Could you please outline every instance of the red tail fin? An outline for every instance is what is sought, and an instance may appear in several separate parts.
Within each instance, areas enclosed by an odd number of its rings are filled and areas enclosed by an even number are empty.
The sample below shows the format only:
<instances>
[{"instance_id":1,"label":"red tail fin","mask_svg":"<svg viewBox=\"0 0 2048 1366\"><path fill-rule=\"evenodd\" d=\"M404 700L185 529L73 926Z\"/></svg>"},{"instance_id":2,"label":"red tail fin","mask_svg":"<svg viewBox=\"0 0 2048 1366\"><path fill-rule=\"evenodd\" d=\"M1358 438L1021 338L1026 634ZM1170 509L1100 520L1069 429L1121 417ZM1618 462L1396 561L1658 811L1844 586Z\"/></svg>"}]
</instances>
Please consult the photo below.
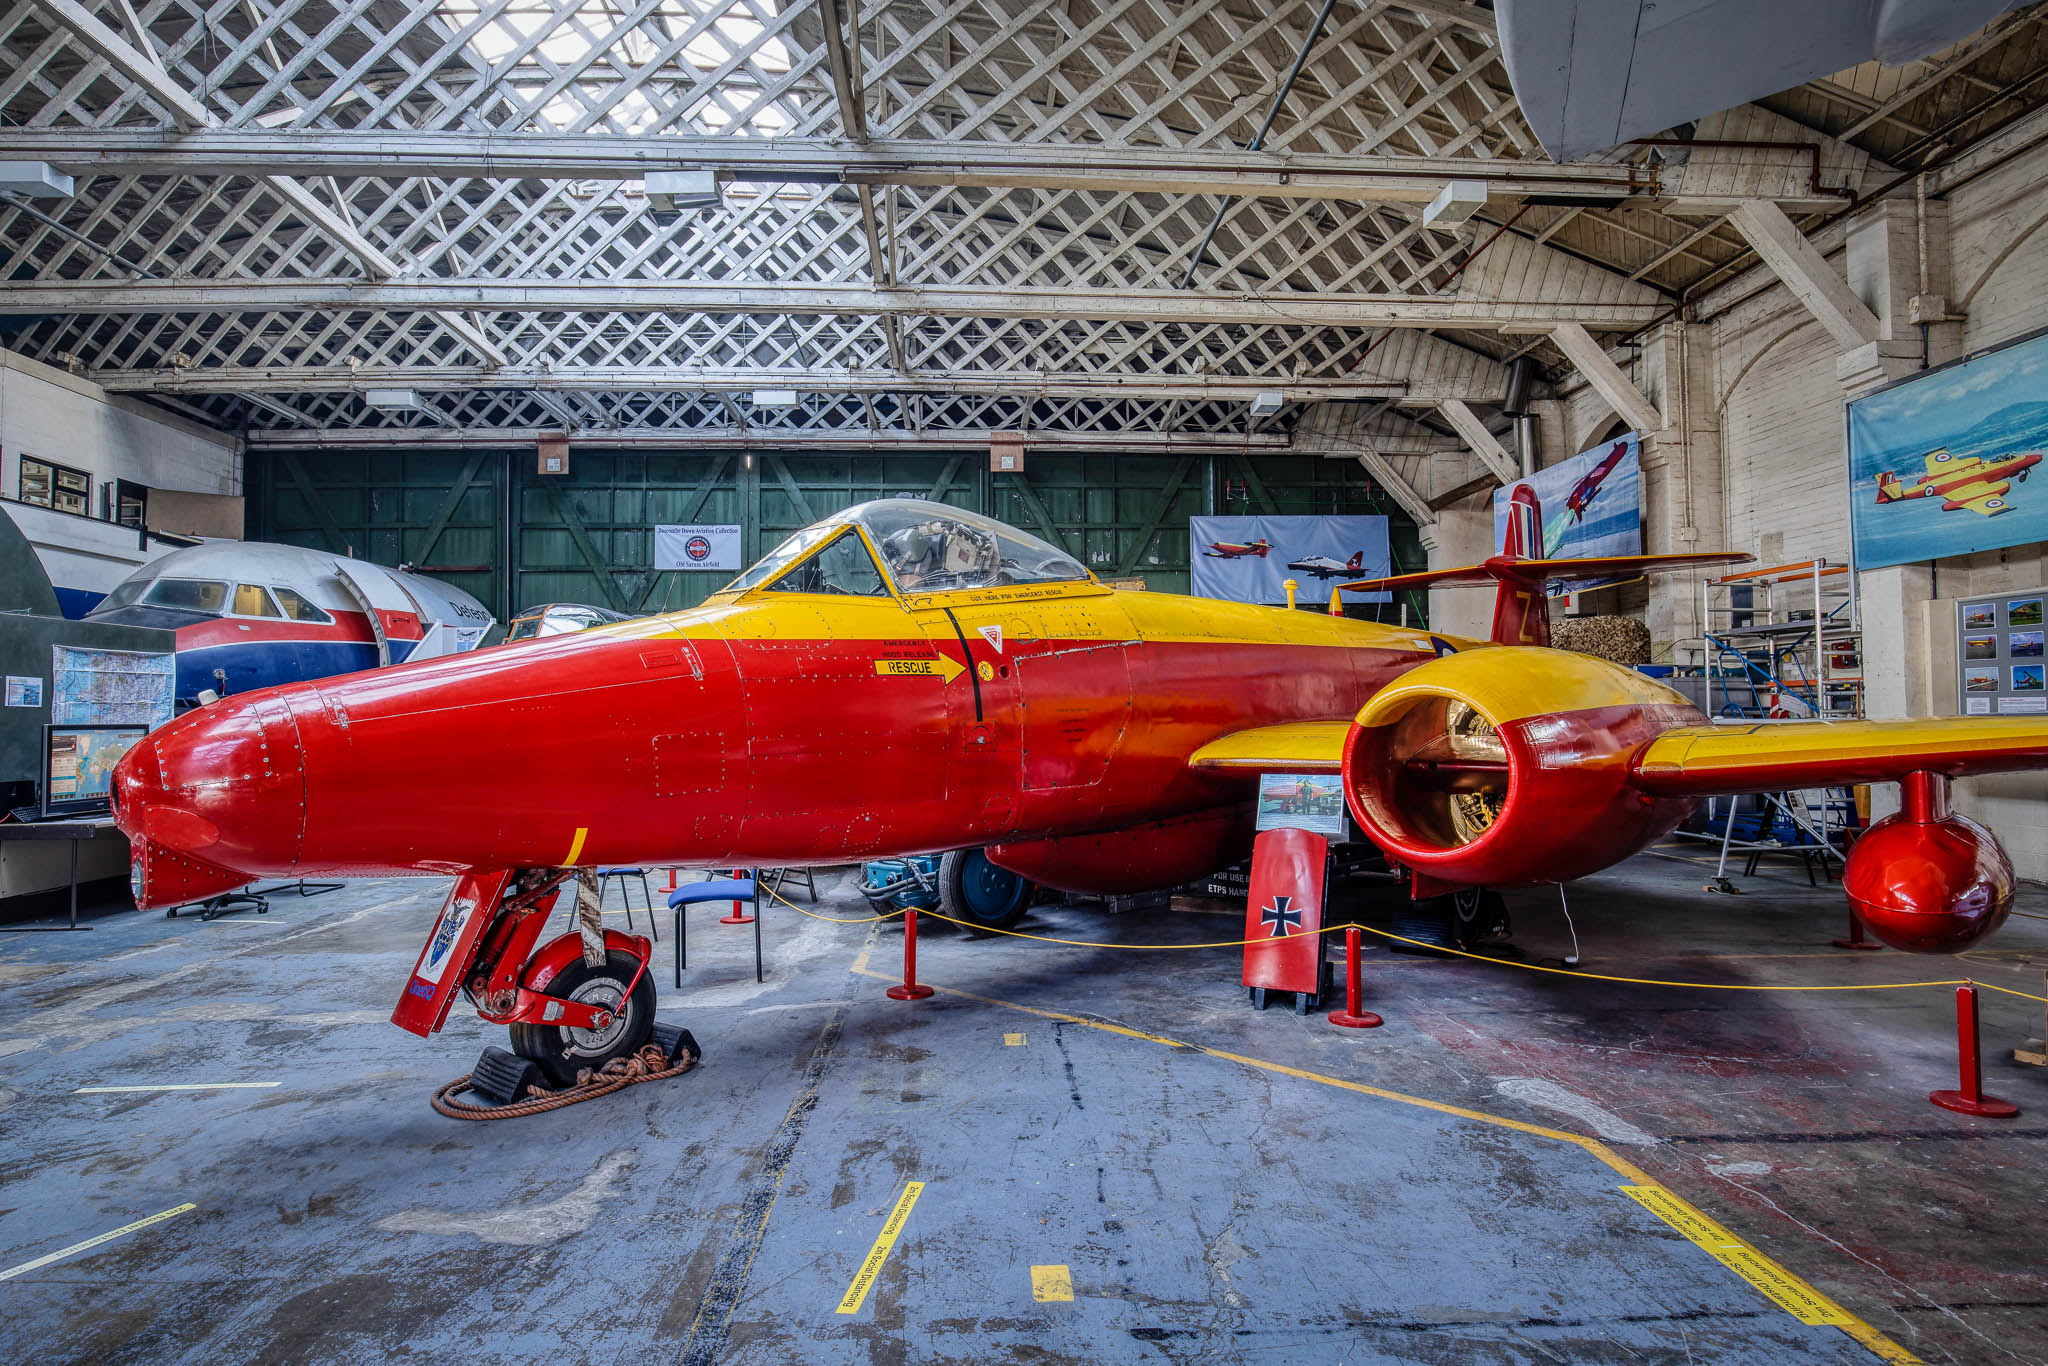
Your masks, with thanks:
<instances>
[{"instance_id":1,"label":"red tail fin","mask_svg":"<svg viewBox=\"0 0 2048 1366\"><path fill-rule=\"evenodd\" d=\"M1363 567L1363 551L1356 551L1347 563L1346 570L1354 572L1361 571Z\"/></svg>"},{"instance_id":2,"label":"red tail fin","mask_svg":"<svg viewBox=\"0 0 2048 1366\"><path fill-rule=\"evenodd\" d=\"M1532 576L1526 572L1500 575L1490 638L1496 643L1547 646L1550 642L1548 608L1541 571ZM1540 562L1543 555L1542 511L1539 498L1531 486L1523 482L1512 489L1508 506L1508 522L1501 549L1503 558L1526 562Z\"/></svg>"}]
</instances>

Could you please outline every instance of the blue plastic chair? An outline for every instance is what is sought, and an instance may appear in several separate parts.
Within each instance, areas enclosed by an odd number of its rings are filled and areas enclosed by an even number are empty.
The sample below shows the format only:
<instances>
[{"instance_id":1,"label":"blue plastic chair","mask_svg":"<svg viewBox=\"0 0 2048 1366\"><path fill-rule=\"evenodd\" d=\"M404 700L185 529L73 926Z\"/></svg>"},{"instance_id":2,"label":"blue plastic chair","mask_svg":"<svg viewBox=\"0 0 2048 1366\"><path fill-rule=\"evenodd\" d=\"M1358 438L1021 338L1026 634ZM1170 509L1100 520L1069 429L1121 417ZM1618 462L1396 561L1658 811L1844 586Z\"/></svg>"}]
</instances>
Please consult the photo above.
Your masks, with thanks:
<instances>
[{"instance_id":1,"label":"blue plastic chair","mask_svg":"<svg viewBox=\"0 0 2048 1366\"><path fill-rule=\"evenodd\" d=\"M762 956L759 880L750 869L750 876L722 878L682 885L668 895L668 903L674 914L674 928L676 945L675 986L682 987L682 974L686 964L686 923L683 910L690 905L714 902L751 901L753 907L754 945L757 983L764 980Z\"/></svg>"},{"instance_id":2,"label":"blue plastic chair","mask_svg":"<svg viewBox=\"0 0 2048 1366\"><path fill-rule=\"evenodd\" d=\"M627 888L631 885L626 879L637 878L643 890L643 905L650 917L650 931L654 941L658 943L658 922L652 913L651 896L646 869L639 867L614 866L598 868L597 873L597 887L600 912L603 906L609 881L615 878L620 880L621 900L627 918L627 931L630 935L634 929L633 910ZM566 924L572 928L576 923L577 901L572 894L566 898Z\"/></svg>"},{"instance_id":3,"label":"blue plastic chair","mask_svg":"<svg viewBox=\"0 0 2048 1366\"><path fill-rule=\"evenodd\" d=\"M626 913L628 934L633 930L633 910L628 892L629 879L637 879L643 891L643 905L650 917L652 938L658 943L658 926L652 913L651 893L647 879L647 869L643 867L603 867L598 870L598 890L601 909L608 884L612 879L619 879L622 905Z\"/></svg>"}]
</instances>

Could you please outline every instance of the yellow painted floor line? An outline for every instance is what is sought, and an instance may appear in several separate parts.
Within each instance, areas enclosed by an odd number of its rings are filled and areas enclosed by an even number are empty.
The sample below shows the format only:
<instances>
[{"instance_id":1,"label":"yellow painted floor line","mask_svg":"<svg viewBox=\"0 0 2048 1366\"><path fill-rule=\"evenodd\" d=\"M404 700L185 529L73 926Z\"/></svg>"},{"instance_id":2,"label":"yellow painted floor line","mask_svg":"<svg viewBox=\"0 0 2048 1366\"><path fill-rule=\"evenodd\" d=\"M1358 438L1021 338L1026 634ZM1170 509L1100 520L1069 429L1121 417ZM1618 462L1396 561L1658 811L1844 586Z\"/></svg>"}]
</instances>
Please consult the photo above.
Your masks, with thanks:
<instances>
[{"instance_id":1,"label":"yellow painted floor line","mask_svg":"<svg viewBox=\"0 0 2048 1366\"><path fill-rule=\"evenodd\" d=\"M924 1182L910 1180L907 1184L836 1310L837 1314L846 1315L858 1312L902 1230L924 1187Z\"/></svg>"},{"instance_id":2,"label":"yellow painted floor line","mask_svg":"<svg viewBox=\"0 0 2048 1366\"><path fill-rule=\"evenodd\" d=\"M1035 1265L1030 1268L1033 1297L1036 1302L1071 1302L1074 1298L1071 1275L1068 1265Z\"/></svg>"},{"instance_id":3,"label":"yellow painted floor line","mask_svg":"<svg viewBox=\"0 0 2048 1366\"><path fill-rule=\"evenodd\" d=\"M1026 1035L1022 1032L1009 1032L1004 1035L1005 1046L1026 1046Z\"/></svg>"},{"instance_id":4,"label":"yellow painted floor line","mask_svg":"<svg viewBox=\"0 0 2048 1366\"><path fill-rule=\"evenodd\" d=\"M196 1205L188 1202L118 1228L0 1272L0 1282L51 1264L195 1209Z\"/></svg>"},{"instance_id":5,"label":"yellow painted floor line","mask_svg":"<svg viewBox=\"0 0 2048 1366\"><path fill-rule=\"evenodd\" d=\"M1805 1324L1848 1328L1853 1320L1839 1305L1815 1293L1803 1282L1783 1278L1774 1264L1739 1237L1660 1188L1625 1185L1619 1188Z\"/></svg>"},{"instance_id":6,"label":"yellow painted floor line","mask_svg":"<svg viewBox=\"0 0 2048 1366\"><path fill-rule=\"evenodd\" d=\"M1714 1230L1731 1241L1740 1242L1708 1217L1597 1139L1228 1051L1149 1033L1102 1020L1020 1004L926 982L935 992L1236 1063L1252 1068L1578 1146L1657 1200L1655 1211L1679 1228L1670 1216L1675 1213L1694 1222L1692 1227ZM1747 1267L1805 1305L1822 1306L1833 1316L1827 1320L1893 1366L1922 1366L1919 1359L1782 1266L1743 1243L1748 1252ZM858 967L860 973L884 982L895 979ZM1787 1304L1776 1293L1765 1292L1776 1304Z\"/></svg>"},{"instance_id":7,"label":"yellow painted floor line","mask_svg":"<svg viewBox=\"0 0 2048 1366\"><path fill-rule=\"evenodd\" d=\"M78 1088L70 1094L100 1094L154 1092L169 1092L232 1089L270 1089L282 1084L278 1081L259 1082L235 1082L168 1084L88 1086Z\"/></svg>"}]
</instances>

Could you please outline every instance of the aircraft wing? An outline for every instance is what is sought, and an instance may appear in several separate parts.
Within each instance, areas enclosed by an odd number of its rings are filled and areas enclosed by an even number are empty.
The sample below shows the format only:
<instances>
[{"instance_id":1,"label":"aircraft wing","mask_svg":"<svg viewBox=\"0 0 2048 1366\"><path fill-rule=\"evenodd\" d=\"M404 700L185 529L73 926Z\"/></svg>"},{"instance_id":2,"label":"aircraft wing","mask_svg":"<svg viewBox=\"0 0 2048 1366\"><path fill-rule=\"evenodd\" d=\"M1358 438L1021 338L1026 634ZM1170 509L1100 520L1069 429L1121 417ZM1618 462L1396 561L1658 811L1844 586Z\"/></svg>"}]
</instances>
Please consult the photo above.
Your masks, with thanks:
<instances>
[{"instance_id":1,"label":"aircraft wing","mask_svg":"<svg viewBox=\"0 0 2048 1366\"><path fill-rule=\"evenodd\" d=\"M2048 765L2048 716L1861 721L1823 721L1687 727L1664 732L1641 749L1633 761L1634 786L1663 796L1703 796L1896 780L1913 771L1926 770L1954 777Z\"/></svg>"},{"instance_id":2,"label":"aircraft wing","mask_svg":"<svg viewBox=\"0 0 2048 1366\"><path fill-rule=\"evenodd\" d=\"M1200 771L1222 772L1340 773L1343 744L1353 722L1345 720L1294 722L1259 727L1224 735L1199 748L1189 759L1189 766Z\"/></svg>"},{"instance_id":3,"label":"aircraft wing","mask_svg":"<svg viewBox=\"0 0 2048 1366\"><path fill-rule=\"evenodd\" d=\"M2000 496L2006 491L2003 485L1974 485L1951 493L1949 499L1980 515L1991 516L2005 510L2009 505Z\"/></svg>"},{"instance_id":4,"label":"aircraft wing","mask_svg":"<svg viewBox=\"0 0 2048 1366\"><path fill-rule=\"evenodd\" d=\"M1958 472L1976 461L1957 462L1945 452L1927 454L1923 459L1925 475L1929 478L1941 473L1950 472Z\"/></svg>"}]
</instances>

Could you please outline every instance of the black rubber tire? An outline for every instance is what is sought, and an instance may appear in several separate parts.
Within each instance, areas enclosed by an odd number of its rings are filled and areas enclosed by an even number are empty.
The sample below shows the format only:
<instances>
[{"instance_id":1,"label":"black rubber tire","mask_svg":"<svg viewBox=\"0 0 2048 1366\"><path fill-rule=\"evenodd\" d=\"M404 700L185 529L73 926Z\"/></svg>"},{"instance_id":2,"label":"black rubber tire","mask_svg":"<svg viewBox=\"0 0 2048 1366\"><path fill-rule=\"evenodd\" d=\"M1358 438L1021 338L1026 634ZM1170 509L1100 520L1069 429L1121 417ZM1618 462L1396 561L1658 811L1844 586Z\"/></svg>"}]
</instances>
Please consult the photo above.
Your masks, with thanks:
<instances>
[{"instance_id":1,"label":"black rubber tire","mask_svg":"<svg viewBox=\"0 0 2048 1366\"><path fill-rule=\"evenodd\" d=\"M597 1039L578 1038L582 1032L557 1025L515 1023L510 1026L511 1045L518 1055L532 1060L556 1088L573 1085L579 1069L597 1069L613 1058L631 1055L651 1039L655 1019L657 991L651 973L641 973L621 1016ZM567 999L584 999L578 992L594 992L608 1004L616 1003L640 967L637 957L612 949L604 966L591 967L578 958L547 983L546 994Z\"/></svg>"},{"instance_id":2,"label":"black rubber tire","mask_svg":"<svg viewBox=\"0 0 2048 1366\"><path fill-rule=\"evenodd\" d=\"M939 910L944 914L983 928L1010 929L1021 919L1031 904L1037 888L1031 881L991 863L981 848L949 852L942 856L939 869Z\"/></svg>"},{"instance_id":3,"label":"black rubber tire","mask_svg":"<svg viewBox=\"0 0 2048 1366\"><path fill-rule=\"evenodd\" d=\"M1511 932L1505 901L1500 893L1486 888L1465 888L1453 893L1446 898L1450 909L1452 937L1458 946L1467 948L1476 943L1505 939Z\"/></svg>"},{"instance_id":4,"label":"black rubber tire","mask_svg":"<svg viewBox=\"0 0 2048 1366\"><path fill-rule=\"evenodd\" d=\"M1476 944L1507 938L1510 928L1504 900L1498 892L1484 888L1466 888L1448 894L1410 902L1394 911L1394 932L1431 946L1469 950ZM1423 956L1443 956L1423 947L1398 942L1389 946L1394 952Z\"/></svg>"}]
</instances>

